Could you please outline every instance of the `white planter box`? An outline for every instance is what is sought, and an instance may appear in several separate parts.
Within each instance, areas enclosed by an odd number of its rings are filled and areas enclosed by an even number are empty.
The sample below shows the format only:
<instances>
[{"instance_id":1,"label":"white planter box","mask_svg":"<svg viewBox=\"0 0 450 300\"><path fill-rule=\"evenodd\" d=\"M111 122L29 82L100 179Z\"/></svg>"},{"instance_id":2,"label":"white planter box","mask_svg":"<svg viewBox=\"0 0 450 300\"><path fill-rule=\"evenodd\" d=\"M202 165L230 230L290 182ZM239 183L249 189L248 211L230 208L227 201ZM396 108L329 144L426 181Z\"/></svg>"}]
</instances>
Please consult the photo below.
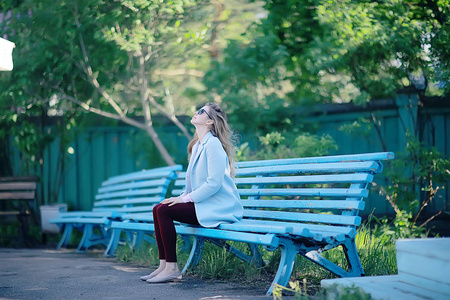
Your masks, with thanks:
<instances>
[{"instance_id":1,"label":"white planter box","mask_svg":"<svg viewBox=\"0 0 450 300\"><path fill-rule=\"evenodd\" d=\"M52 219L57 218L60 212L66 212L67 210L67 204L54 204L50 205L46 205L40 206L41 224L42 233L59 233L60 229L58 225L49 223L49 220Z\"/></svg>"},{"instance_id":2,"label":"white planter box","mask_svg":"<svg viewBox=\"0 0 450 300\"><path fill-rule=\"evenodd\" d=\"M14 43L0 37L0 71L11 71L13 68L12 52L15 45Z\"/></svg>"}]
</instances>

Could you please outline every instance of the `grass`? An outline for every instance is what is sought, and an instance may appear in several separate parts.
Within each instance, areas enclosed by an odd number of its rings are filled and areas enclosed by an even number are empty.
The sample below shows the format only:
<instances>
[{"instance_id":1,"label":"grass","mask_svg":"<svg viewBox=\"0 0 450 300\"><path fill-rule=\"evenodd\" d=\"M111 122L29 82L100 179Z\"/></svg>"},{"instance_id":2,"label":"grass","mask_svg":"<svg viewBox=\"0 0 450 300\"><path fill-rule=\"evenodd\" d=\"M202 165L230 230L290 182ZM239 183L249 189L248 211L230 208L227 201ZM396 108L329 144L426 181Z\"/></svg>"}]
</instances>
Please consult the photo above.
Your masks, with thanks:
<instances>
[{"instance_id":1,"label":"grass","mask_svg":"<svg viewBox=\"0 0 450 300\"><path fill-rule=\"evenodd\" d=\"M265 263L265 267L257 267L246 263L229 253L224 249L206 242L200 263L192 274L203 279L210 279L234 281L249 284L260 284L264 289L269 287L277 269L281 253L279 249L272 251L266 251L261 247L260 249ZM358 230L358 234L355 241L363 268L367 276L388 275L397 273L395 245L394 241L383 236L376 235L367 222L363 223ZM273 292L276 297L276 291L292 293L302 299L306 297L322 298L324 292L320 288L320 282L323 279L333 278L337 277L299 254L296 259L289 288L279 287ZM156 244L150 244L145 242L142 247L134 250L127 246L119 246L116 253L118 261L130 262L151 268L156 268L159 264L158 253ZM322 253L324 257L346 269L346 261L341 249L337 248ZM17 236L17 224L0 226L0 235ZM336 291L332 293L346 294L348 297L352 296L356 299L366 299L364 294L359 291ZM188 258L189 252L178 251L179 264L182 269ZM244 252L248 252L248 245L241 243L231 243L231 245ZM32 227L29 233L37 238L40 234L39 228ZM0 246L13 246L8 239L0 239ZM177 242L180 250L183 245L184 241L180 237ZM74 231L74 239L79 240L81 233ZM72 243L77 244L77 240Z\"/></svg>"},{"instance_id":2,"label":"grass","mask_svg":"<svg viewBox=\"0 0 450 300\"><path fill-rule=\"evenodd\" d=\"M261 252L266 265L260 268L246 263L229 253L224 249L206 242L201 260L195 271L191 273L203 279L214 279L234 281L251 284L260 284L269 287L277 269L281 253L279 249L275 251L266 251L261 248ZM364 223L359 227L357 236L355 241L366 276L397 274L395 245L393 242L389 243L382 237L375 236L368 224ZM298 296L321 298L323 293L320 289L320 280L337 277L304 257L298 255L295 264L291 279L290 288L280 288L285 292L291 292ZM117 260L136 263L155 269L159 263L156 245L146 244L134 251L128 247L119 247L117 251ZM336 248L323 253L324 257L346 269L346 261L342 249ZM337 288L332 292L342 294L350 299L367 299L365 294L357 290L338 291ZM181 269L186 261L189 253L178 251L179 261ZM246 244L230 242L233 246L244 252L248 251ZM179 238L178 242L181 249L183 241Z\"/></svg>"}]
</instances>

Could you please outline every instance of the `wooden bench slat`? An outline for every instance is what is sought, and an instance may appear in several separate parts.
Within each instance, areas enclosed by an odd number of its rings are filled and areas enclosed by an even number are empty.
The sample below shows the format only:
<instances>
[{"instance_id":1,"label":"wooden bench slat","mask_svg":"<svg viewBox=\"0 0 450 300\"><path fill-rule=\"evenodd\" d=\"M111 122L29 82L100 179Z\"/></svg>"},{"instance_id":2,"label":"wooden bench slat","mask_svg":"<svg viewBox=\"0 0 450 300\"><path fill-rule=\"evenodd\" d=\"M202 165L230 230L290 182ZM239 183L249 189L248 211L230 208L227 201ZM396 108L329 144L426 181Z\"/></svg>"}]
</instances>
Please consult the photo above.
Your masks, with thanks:
<instances>
[{"instance_id":1,"label":"wooden bench slat","mask_svg":"<svg viewBox=\"0 0 450 300\"><path fill-rule=\"evenodd\" d=\"M96 195L95 199L99 200L104 199L108 199L122 197L130 197L142 195L156 195L160 194L165 193L165 188L161 187L157 187L159 188L147 189L141 189L125 191L107 193L103 194L100 194Z\"/></svg>"},{"instance_id":2,"label":"wooden bench slat","mask_svg":"<svg viewBox=\"0 0 450 300\"><path fill-rule=\"evenodd\" d=\"M327 235L342 234L346 235L350 237L354 236L356 233L355 227L332 226L328 225L321 225L315 224L294 222L266 220L248 219L242 219L241 223L245 225L264 224L268 226L275 225L280 225L292 228L292 235L301 235L305 227L309 230L314 233L321 233Z\"/></svg>"},{"instance_id":3,"label":"wooden bench slat","mask_svg":"<svg viewBox=\"0 0 450 300\"><path fill-rule=\"evenodd\" d=\"M262 223L245 224L243 223L234 223L230 224L223 224L219 225L219 229L238 231L251 232L264 233L279 234L284 235L289 234L293 232L293 228L290 226L284 226L280 224L270 224L270 225ZM301 235L306 235L310 232L305 228Z\"/></svg>"},{"instance_id":4,"label":"wooden bench slat","mask_svg":"<svg viewBox=\"0 0 450 300\"><path fill-rule=\"evenodd\" d=\"M247 200L243 199L242 202L243 206L249 208L255 207L268 208L281 208L290 209L294 208L303 209L328 209L351 210L363 210L366 204L362 201L340 200L333 200L329 201L325 200Z\"/></svg>"},{"instance_id":5,"label":"wooden bench slat","mask_svg":"<svg viewBox=\"0 0 450 300\"><path fill-rule=\"evenodd\" d=\"M236 162L236 168L245 167L254 167L264 165L264 166L271 165L283 165L298 164L321 163L340 162L369 161L367 160L374 161L393 159L395 155L391 152L376 152L372 153L352 154L343 155L329 156L312 157L296 158L278 159L266 160L248 161L242 162Z\"/></svg>"},{"instance_id":6,"label":"wooden bench slat","mask_svg":"<svg viewBox=\"0 0 450 300\"><path fill-rule=\"evenodd\" d=\"M10 191L6 191L8 192L4 192L0 193L0 200L29 200L27 201L34 200L35 198L35 191L24 192L22 191L18 192Z\"/></svg>"},{"instance_id":7,"label":"wooden bench slat","mask_svg":"<svg viewBox=\"0 0 450 300\"><path fill-rule=\"evenodd\" d=\"M154 205L147 205L143 206L139 206L123 207L117 210L124 213L141 212L147 212L151 213L153 209Z\"/></svg>"},{"instance_id":8,"label":"wooden bench slat","mask_svg":"<svg viewBox=\"0 0 450 300\"><path fill-rule=\"evenodd\" d=\"M263 188L261 189L238 189L239 194L242 196L299 196L322 197L367 197L369 192L365 189L358 189L336 188L302 188L270 189Z\"/></svg>"},{"instance_id":9,"label":"wooden bench slat","mask_svg":"<svg viewBox=\"0 0 450 300\"><path fill-rule=\"evenodd\" d=\"M183 234L197 236L206 236L210 238L216 238L235 241L239 242L252 243L263 245L271 247L277 247L278 243L278 237L274 234L259 234L243 232L233 231L226 231L214 229L189 226L179 225L175 227L178 234Z\"/></svg>"},{"instance_id":10,"label":"wooden bench slat","mask_svg":"<svg viewBox=\"0 0 450 300\"><path fill-rule=\"evenodd\" d=\"M35 182L11 182L3 183L5 182L0 182L0 190L16 190L14 191L23 190L36 190L37 186L37 183Z\"/></svg>"},{"instance_id":11,"label":"wooden bench slat","mask_svg":"<svg viewBox=\"0 0 450 300\"><path fill-rule=\"evenodd\" d=\"M102 186L113 185L128 181L132 181L153 179L170 176L174 171L181 171L182 167L181 165L175 165L177 166L172 166L155 169L152 170L140 171L124 175L120 175L111 177L107 180L102 183Z\"/></svg>"},{"instance_id":12,"label":"wooden bench slat","mask_svg":"<svg viewBox=\"0 0 450 300\"><path fill-rule=\"evenodd\" d=\"M116 212L112 210L108 211L102 210L104 211L75 211L63 212L59 213L59 218L65 218L84 217L106 217L110 218L115 217L116 213Z\"/></svg>"},{"instance_id":13,"label":"wooden bench slat","mask_svg":"<svg viewBox=\"0 0 450 300\"><path fill-rule=\"evenodd\" d=\"M278 211L260 210L256 210L244 209L244 217L249 218L259 218L277 220L284 220L306 222L332 224L359 226L361 219L359 216L354 216L338 215L328 214L306 213L292 212Z\"/></svg>"},{"instance_id":14,"label":"wooden bench slat","mask_svg":"<svg viewBox=\"0 0 450 300\"><path fill-rule=\"evenodd\" d=\"M128 198L124 198L112 200L108 200L98 201L94 202L94 207L99 207L108 208L111 206L117 206L115 207L121 206L138 204L147 203L158 203L161 201L161 197L156 196L154 197L144 197Z\"/></svg>"},{"instance_id":15,"label":"wooden bench slat","mask_svg":"<svg viewBox=\"0 0 450 300\"><path fill-rule=\"evenodd\" d=\"M155 187L159 186L164 185L167 180L167 179L163 178L161 179L153 180L139 181L128 183L113 185L102 187L98 189L98 193L105 193L123 190L137 189L145 187L147 188L151 187Z\"/></svg>"},{"instance_id":16,"label":"wooden bench slat","mask_svg":"<svg viewBox=\"0 0 450 300\"><path fill-rule=\"evenodd\" d=\"M235 183L238 185L255 184L259 185L266 184L294 184L298 185L303 184L313 184L336 183L367 183L372 182L374 175L365 173L361 173L359 174L343 174L321 175L288 176L266 177L243 177L235 178ZM186 184L183 181L182 184Z\"/></svg>"},{"instance_id":17,"label":"wooden bench slat","mask_svg":"<svg viewBox=\"0 0 450 300\"><path fill-rule=\"evenodd\" d=\"M68 217L64 218L60 218L51 219L49 223L58 224L65 224L69 223L74 224L97 224L108 225L111 223L111 219L106 217Z\"/></svg>"},{"instance_id":18,"label":"wooden bench slat","mask_svg":"<svg viewBox=\"0 0 450 300\"><path fill-rule=\"evenodd\" d=\"M347 162L339 163L317 164L309 164L287 165L249 168L243 169L237 169L236 176L264 175L271 176L278 174L298 174L305 173L309 174L314 173L325 173L329 174L334 173L345 173L364 172L377 173L382 170L382 166L380 163L373 161L368 161L366 162Z\"/></svg>"}]
</instances>

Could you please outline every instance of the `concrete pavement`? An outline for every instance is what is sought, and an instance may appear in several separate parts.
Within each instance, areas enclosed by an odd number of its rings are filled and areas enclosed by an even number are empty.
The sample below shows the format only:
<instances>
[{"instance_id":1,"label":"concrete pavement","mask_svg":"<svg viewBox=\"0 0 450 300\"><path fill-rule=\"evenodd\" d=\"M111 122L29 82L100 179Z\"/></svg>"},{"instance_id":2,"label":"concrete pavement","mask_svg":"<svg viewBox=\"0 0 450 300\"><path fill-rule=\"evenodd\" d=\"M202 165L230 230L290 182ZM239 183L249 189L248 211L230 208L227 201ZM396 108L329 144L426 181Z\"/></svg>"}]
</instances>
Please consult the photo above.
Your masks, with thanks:
<instances>
[{"instance_id":1,"label":"concrete pavement","mask_svg":"<svg viewBox=\"0 0 450 300\"><path fill-rule=\"evenodd\" d=\"M108 299L175 299L184 300L199 299L203 300L248 299L273 299L264 295L268 287L249 287L248 285L230 282L203 280L187 275L179 283L149 284L140 280L139 276L148 274L150 270L141 266L125 263L116 262L113 258L105 258L98 253L77 253L72 249L53 250L49 249L22 249L0 248L0 299L93 299L97 300Z\"/></svg>"}]
</instances>

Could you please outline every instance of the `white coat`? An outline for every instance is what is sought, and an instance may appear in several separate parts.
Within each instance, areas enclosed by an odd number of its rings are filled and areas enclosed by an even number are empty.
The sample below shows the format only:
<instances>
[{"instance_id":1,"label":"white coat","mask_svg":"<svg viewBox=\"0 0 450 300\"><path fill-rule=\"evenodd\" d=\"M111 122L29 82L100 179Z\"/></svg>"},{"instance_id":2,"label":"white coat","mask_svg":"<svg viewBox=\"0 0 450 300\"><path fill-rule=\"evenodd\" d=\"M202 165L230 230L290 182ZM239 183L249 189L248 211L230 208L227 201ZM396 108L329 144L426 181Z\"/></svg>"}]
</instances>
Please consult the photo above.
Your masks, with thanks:
<instances>
[{"instance_id":1,"label":"white coat","mask_svg":"<svg viewBox=\"0 0 450 300\"><path fill-rule=\"evenodd\" d=\"M230 169L227 155L219 139L208 132L205 136L202 143L199 141L192 147L192 153L186 173L186 189L183 194L189 193L194 203L196 212L197 218L201 226L206 227L215 227L222 223L230 223L240 221L243 215L243 207L235 184L230 175Z\"/></svg>"}]
</instances>

